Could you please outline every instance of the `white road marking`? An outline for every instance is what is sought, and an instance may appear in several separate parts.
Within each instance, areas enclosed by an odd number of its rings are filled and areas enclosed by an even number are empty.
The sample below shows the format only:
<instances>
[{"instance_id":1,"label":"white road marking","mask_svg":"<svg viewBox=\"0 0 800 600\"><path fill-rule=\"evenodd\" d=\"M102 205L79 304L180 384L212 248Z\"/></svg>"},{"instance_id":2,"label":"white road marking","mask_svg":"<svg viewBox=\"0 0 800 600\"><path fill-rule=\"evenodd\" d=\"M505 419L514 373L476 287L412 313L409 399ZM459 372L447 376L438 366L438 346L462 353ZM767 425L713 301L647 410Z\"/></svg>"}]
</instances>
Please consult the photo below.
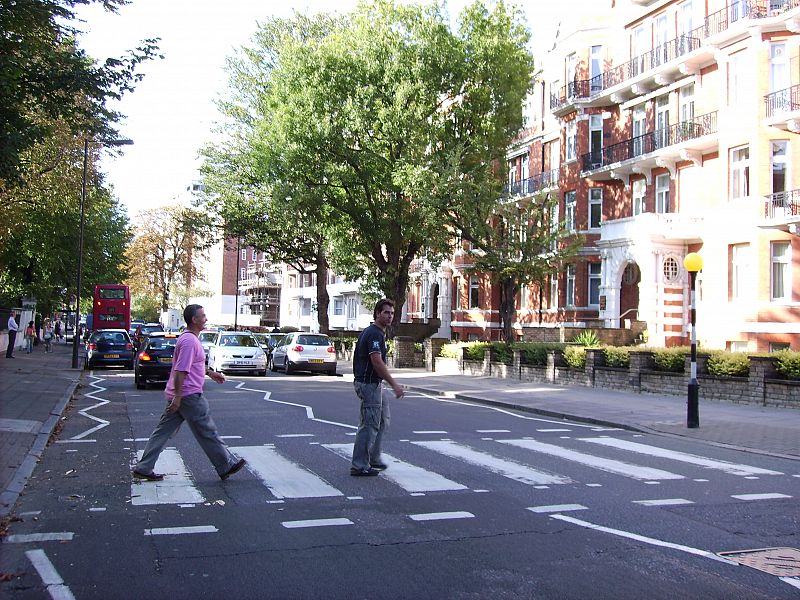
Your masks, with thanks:
<instances>
[{"instance_id":1,"label":"white road marking","mask_svg":"<svg viewBox=\"0 0 800 600\"><path fill-rule=\"evenodd\" d=\"M50 533L20 534L8 535L5 539L5 543L26 543L50 541L71 541L74 536L74 532L54 532Z\"/></svg>"},{"instance_id":2,"label":"white road marking","mask_svg":"<svg viewBox=\"0 0 800 600\"><path fill-rule=\"evenodd\" d=\"M296 434L280 434L275 437L282 438L295 438L310 437L314 437L315 435L316 434L306 433L300 433Z\"/></svg>"},{"instance_id":3,"label":"white road marking","mask_svg":"<svg viewBox=\"0 0 800 600\"><path fill-rule=\"evenodd\" d=\"M327 519L302 520L294 521L286 521L281 523L282 526L286 528L296 528L317 527L332 526L353 525L354 523L350 520L346 518L331 518Z\"/></svg>"},{"instance_id":4,"label":"white road marking","mask_svg":"<svg viewBox=\"0 0 800 600\"><path fill-rule=\"evenodd\" d=\"M268 402L302 408L305 410L307 418L317 422L330 424L349 429L356 429L359 427L349 424L341 423L333 421L316 418L312 407L310 406L297 403L275 400L271 399L271 392L257 389L243 387L246 382L240 382L235 388L264 394L263 399Z\"/></svg>"},{"instance_id":5,"label":"white road marking","mask_svg":"<svg viewBox=\"0 0 800 600\"><path fill-rule=\"evenodd\" d=\"M648 500L632 501L633 503L642 505L647 506L664 506L681 505L694 504L694 502L692 501L680 498L673 498L671 499L658 499Z\"/></svg>"},{"instance_id":6,"label":"white road marking","mask_svg":"<svg viewBox=\"0 0 800 600\"><path fill-rule=\"evenodd\" d=\"M79 414L98 423L99 424L69 439L74 440L79 440L109 425L109 421L103 419L90 414L87 412L110 403L109 401L101 397L94 395L106 391L107 388L97 385L97 383L105 379L91 375L96 381L89 384L97 390L83 395L84 397L99 401L95 404L79 411Z\"/></svg>"},{"instance_id":7,"label":"white road marking","mask_svg":"<svg viewBox=\"0 0 800 600\"><path fill-rule=\"evenodd\" d=\"M711 552L687 546L656 539L616 529L605 527L564 515L558 514L552 514L551 518L571 523L582 527L615 535L657 546L673 549L732 565L737 565L737 563L727 559L722 558Z\"/></svg>"},{"instance_id":8,"label":"white road marking","mask_svg":"<svg viewBox=\"0 0 800 600\"><path fill-rule=\"evenodd\" d=\"M485 430L476 430L477 433L510 433L510 430L504 429L489 429Z\"/></svg>"},{"instance_id":9,"label":"white road marking","mask_svg":"<svg viewBox=\"0 0 800 600\"><path fill-rule=\"evenodd\" d=\"M554 428L550 429L538 429L535 431L544 433L547 432L570 432L573 430L569 429Z\"/></svg>"},{"instance_id":10,"label":"white road marking","mask_svg":"<svg viewBox=\"0 0 800 600\"><path fill-rule=\"evenodd\" d=\"M192 526L176 527L160 528L144 529L144 536L167 535L176 535L219 532L216 526L208 525L206 526Z\"/></svg>"},{"instance_id":11,"label":"white road marking","mask_svg":"<svg viewBox=\"0 0 800 600\"><path fill-rule=\"evenodd\" d=\"M158 481L134 480L131 485L131 501L132 505L203 503L205 499L201 492L193 484L190 473L178 451L173 446L163 450L156 464L155 470L165 474L164 480ZM141 458L143 451L137 451L137 458Z\"/></svg>"},{"instance_id":12,"label":"white road marking","mask_svg":"<svg viewBox=\"0 0 800 600\"><path fill-rule=\"evenodd\" d=\"M628 441L604 437L597 438L580 438L580 441L593 443L659 458L664 458L696 465L725 472L729 474L742 476L763 475L782 475L783 473L742 464L708 458L701 456Z\"/></svg>"},{"instance_id":13,"label":"white road marking","mask_svg":"<svg viewBox=\"0 0 800 600\"><path fill-rule=\"evenodd\" d=\"M26 557L30 560L43 582L50 596L54 600L76 600L68 586L66 586L52 563L46 555L44 551L40 549L25 551Z\"/></svg>"},{"instance_id":14,"label":"white road marking","mask_svg":"<svg viewBox=\"0 0 800 600\"><path fill-rule=\"evenodd\" d=\"M779 579L788 584L796 588L800 589L800 578L792 577L779 577Z\"/></svg>"},{"instance_id":15,"label":"white road marking","mask_svg":"<svg viewBox=\"0 0 800 600\"><path fill-rule=\"evenodd\" d=\"M103 512L107 510L106 507L92 507L88 509L91 512Z\"/></svg>"},{"instance_id":16,"label":"white road marking","mask_svg":"<svg viewBox=\"0 0 800 600\"><path fill-rule=\"evenodd\" d=\"M563 504L559 505L550 505L527 507L527 510L536 513L553 513L582 510L587 510L586 506L578 504Z\"/></svg>"},{"instance_id":17,"label":"white road marking","mask_svg":"<svg viewBox=\"0 0 800 600\"><path fill-rule=\"evenodd\" d=\"M743 500L764 500L771 499L792 498L792 496L780 493L763 493L759 494L752 494L732 495L733 498Z\"/></svg>"},{"instance_id":18,"label":"white road marking","mask_svg":"<svg viewBox=\"0 0 800 600\"><path fill-rule=\"evenodd\" d=\"M421 435L428 434L445 434L449 433L447 431L435 430L419 430L417 431L412 431L412 433Z\"/></svg>"},{"instance_id":19,"label":"white road marking","mask_svg":"<svg viewBox=\"0 0 800 600\"><path fill-rule=\"evenodd\" d=\"M439 441L421 441L412 443L465 462L485 468L492 472L528 485L549 484L563 484L573 482L567 477L558 475L534 469L528 466L500 457L489 454L455 442Z\"/></svg>"},{"instance_id":20,"label":"white road marking","mask_svg":"<svg viewBox=\"0 0 800 600\"><path fill-rule=\"evenodd\" d=\"M460 484L435 473L400 460L391 455L383 453L381 459L390 467L381 473L381 477L390 480L408 492L426 492L460 490L467 489L467 486ZM349 460L352 456L353 444L323 444L324 447Z\"/></svg>"},{"instance_id":21,"label":"white road marking","mask_svg":"<svg viewBox=\"0 0 800 600\"><path fill-rule=\"evenodd\" d=\"M473 518L476 516L470 512L462 511L455 511L451 512L428 513L412 514L408 515L412 520L417 521L446 520L455 519Z\"/></svg>"},{"instance_id":22,"label":"white road marking","mask_svg":"<svg viewBox=\"0 0 800 600\"><path fill-rule=\"evenodd\" d=\"M300 465L289 460L283 456L274 448L263 446L230 447L232 454L247 460L246 468L260 479L276 498L307 498L343 496L343 493L318 476Z\"/></svg>"},{"instance_id":23,"label":"white road marking","mask_svg":"<svg viewBox=\"0 0 800 600\"><path fill-rule=\"evenodd\" d=\"M42 513L41 509L36 511L29 511L20 513L20 516L36 516Z\"/></svg>"},{"instance_id":24,"label":"white road marking","mask_svg":"<svg viewBox=\"0 0 800 600\"><path fill-rule=\"evenodd\" d=\"M609 472L640 480L685 479L682 475L651 468L586 454L565 448L532 440L519 439L517 440L496 440L501 443L518 447L553 456Z\"/></svg>"},{"instance_id":25,"label":"white road marking","mask_svg":"<svg viewBox=\"0 0 800 600\"><path fill-rule=\"evenodd\" d=\"M82 443L95 443L97 439L66 439L64 440L58 440L55 442L59 444Z\"/></svg>"},{"instance_id":26,"label":"white road marking","mask_svg":"<svg viewBox=\"0 0 800 600\"><path fill-rule=\"evenodd\" d=\"M223 436L220 436L221 439L242 439L242 436L240 435L227 435Z\"/></svg>"}]
</instances>

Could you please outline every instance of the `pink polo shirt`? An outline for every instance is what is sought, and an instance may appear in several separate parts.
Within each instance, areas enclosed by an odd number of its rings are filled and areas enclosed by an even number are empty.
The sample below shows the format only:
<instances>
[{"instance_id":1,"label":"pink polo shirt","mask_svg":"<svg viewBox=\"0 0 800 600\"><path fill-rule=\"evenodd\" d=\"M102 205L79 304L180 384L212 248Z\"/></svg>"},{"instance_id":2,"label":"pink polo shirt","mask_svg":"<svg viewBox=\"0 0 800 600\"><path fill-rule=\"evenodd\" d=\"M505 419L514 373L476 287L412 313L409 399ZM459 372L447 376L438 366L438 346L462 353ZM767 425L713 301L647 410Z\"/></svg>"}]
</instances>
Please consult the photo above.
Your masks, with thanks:
<instances>
[{"instance_id":1,"label":"pink polo shirt","mask_svg":"<svg viewBox=\"0 0 800 600\"><path fill-rule=\"evenodd\" d=\"M181 371L186 373L182 388L182 396L202 393L204 384L206 368L204 351L198 336L186 330L178 339L174 351L172 367L165 391L165 396L171 401L175 393L175 389L173 375L175 371Z\"/></svg>"}]
</instances>

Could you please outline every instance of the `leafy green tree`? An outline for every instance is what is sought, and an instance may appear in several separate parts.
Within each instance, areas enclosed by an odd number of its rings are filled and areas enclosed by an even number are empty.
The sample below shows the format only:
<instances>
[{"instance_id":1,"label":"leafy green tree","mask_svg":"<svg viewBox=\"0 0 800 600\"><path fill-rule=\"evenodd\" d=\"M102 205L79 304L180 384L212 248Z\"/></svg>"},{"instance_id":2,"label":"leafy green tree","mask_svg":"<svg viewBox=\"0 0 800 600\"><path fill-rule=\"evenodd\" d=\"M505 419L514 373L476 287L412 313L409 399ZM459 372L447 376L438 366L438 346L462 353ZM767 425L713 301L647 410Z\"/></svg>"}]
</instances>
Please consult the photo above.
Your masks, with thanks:
<instances>
[{"instance_id":1,"label":"leafy green tree","mask_svg":"<svg viewBox=\"0 0 800 600\"><path fill-rule=\"evenodd\" d=\"M484 183L497 178L490 165L504 156L507 145L522 125L521 107L532 80L533 60L526 48L529 38L521 13L498 0L491 11L478 1L462 12L458 31L452 31L442 4L399 5L390 0L363 1L352 14L342 17L297 15L289 19L269 19L256 34L252 45L230 61L231 97L222 104L228 136L219 146L217 167L227 169L245 193L256 186L277 185L296 201L293 209L328 219L330 245L339 273L368 282L374 290L397 302L396 322L406 298L410 263L423 251L431 257L443 256L450 248L452 232L443 227L443 215L464 201L495 204L497 194L475 195L474 191L490 189Z\"/></svg>"},{"instance_id":2,"label":"leafy green tree","mask_svg":"<svg viewBox=\"0 0 800 600\"><path fill-rule=\"evenodd\" d=\"M564 223L554 223L550 219L558 199L547 194L541 194L535 197L521 201L508 200L489 206L477 202L463 204L460 211L450 214L450 224L461 232L461 237L473 244L473 263L475 271L489 274L500 292L500 310L503 338L507 343L513 341L512 328L516 314L516 300L521 287L535 282L542 289L548 275L556 271L567 261L575 256L584 241L580 236L570 235Z\"/></svg>"},{"instance_id":3,"label":"leafy green tree","mask_svg":"<svg viewBox=\"0 0 800 600\"><path fill-rule=\"evenodd\" d=\"M115 126L121 115L106 106L107 99L117 99L130 90L142 76L137 70L141 62L157 56L157 39L143 40L140 46L121 58L109 58L100 66L76 45L75 6L99 2L110 12L127 3L127 0L0 0L0 105L4 114L0 121L0 190L25 182L30 174L30 166L25 160L25 152L50 136L57 127L65 125L72 135L83 138L118 138Z\"/></svg>"},{"instance_id":4,"label":"leafy green tree","mask_svg":"<svg viewBox=\"0 0 800 600\"><path fill-rule=\"evenodd\" d=\"M161 298L157 296L139 293L131 293L131 318L141 320L147 322L157 322L160 320Z\"/></svg>"}]
</instances>

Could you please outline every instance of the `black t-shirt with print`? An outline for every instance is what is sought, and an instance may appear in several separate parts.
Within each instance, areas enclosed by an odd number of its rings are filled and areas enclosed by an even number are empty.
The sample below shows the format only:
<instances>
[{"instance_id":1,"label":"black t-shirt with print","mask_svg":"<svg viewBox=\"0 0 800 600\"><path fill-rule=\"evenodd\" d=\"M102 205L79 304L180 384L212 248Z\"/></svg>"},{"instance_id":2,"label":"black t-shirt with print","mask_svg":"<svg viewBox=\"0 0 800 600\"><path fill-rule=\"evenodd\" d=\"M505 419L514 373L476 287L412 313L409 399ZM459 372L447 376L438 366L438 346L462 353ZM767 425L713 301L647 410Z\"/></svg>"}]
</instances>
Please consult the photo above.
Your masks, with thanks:
<instances>
[{"instance_id":1,"label":"black t-shirt with print","mask_svg":"<svg viewBox=\"0 0 800 600\"><path fill-rule=\"evenodd\" d=\"M374 324L370 324L359 336L354 353L353 362L353 367L354 377L356 381L367 383L378 383L382 380L375 371L372 365L369 355L375 352L380 352L383 362L386 362L387 349L385 341L385 335L383 331Z\"/></svg>"}]
</instances>

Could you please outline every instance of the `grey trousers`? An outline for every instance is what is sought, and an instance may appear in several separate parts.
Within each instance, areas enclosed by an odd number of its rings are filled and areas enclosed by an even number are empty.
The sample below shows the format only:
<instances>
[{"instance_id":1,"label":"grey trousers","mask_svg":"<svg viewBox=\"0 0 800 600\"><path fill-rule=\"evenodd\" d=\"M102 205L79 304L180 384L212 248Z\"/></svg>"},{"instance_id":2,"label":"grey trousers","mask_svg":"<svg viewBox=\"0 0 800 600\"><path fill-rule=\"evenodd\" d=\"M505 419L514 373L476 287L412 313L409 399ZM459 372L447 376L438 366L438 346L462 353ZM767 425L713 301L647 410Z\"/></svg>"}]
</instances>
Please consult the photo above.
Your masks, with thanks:
<instances>
[{"instance_id":1,"label":"grey trousers","mask_svg":"<svg viewBox=\"0 0 800 600\"><path fill-rule=\"evenodd\" d=\"M230 452L227 446L220 438L215 424L210 415L208 402L202 394L194 394L183 397L178 411L174 413L169 413L165 410L158 424L149 439L141 459L136 465L135 470L147 474L152 473L158 458L168 441L177 431L182 423L186 421L194 436L220 476L227 472L238 461Z\"/></svg>"},{"instance_id":2,"label":"grey trousers","mask_svg":"<svg viewBox=\"0 0 800 600\"><path fill-rule=\"evenodd\" d=\"M390 414L388 398L383 393L383 383L365 383L354 381L354 387L357 395L361 401L359 426L355 438L352 461L352 468L364 471L372 464L380 462L381 446L383 435L388 427L390 419Z\"/></svg>"}]
</instances>

